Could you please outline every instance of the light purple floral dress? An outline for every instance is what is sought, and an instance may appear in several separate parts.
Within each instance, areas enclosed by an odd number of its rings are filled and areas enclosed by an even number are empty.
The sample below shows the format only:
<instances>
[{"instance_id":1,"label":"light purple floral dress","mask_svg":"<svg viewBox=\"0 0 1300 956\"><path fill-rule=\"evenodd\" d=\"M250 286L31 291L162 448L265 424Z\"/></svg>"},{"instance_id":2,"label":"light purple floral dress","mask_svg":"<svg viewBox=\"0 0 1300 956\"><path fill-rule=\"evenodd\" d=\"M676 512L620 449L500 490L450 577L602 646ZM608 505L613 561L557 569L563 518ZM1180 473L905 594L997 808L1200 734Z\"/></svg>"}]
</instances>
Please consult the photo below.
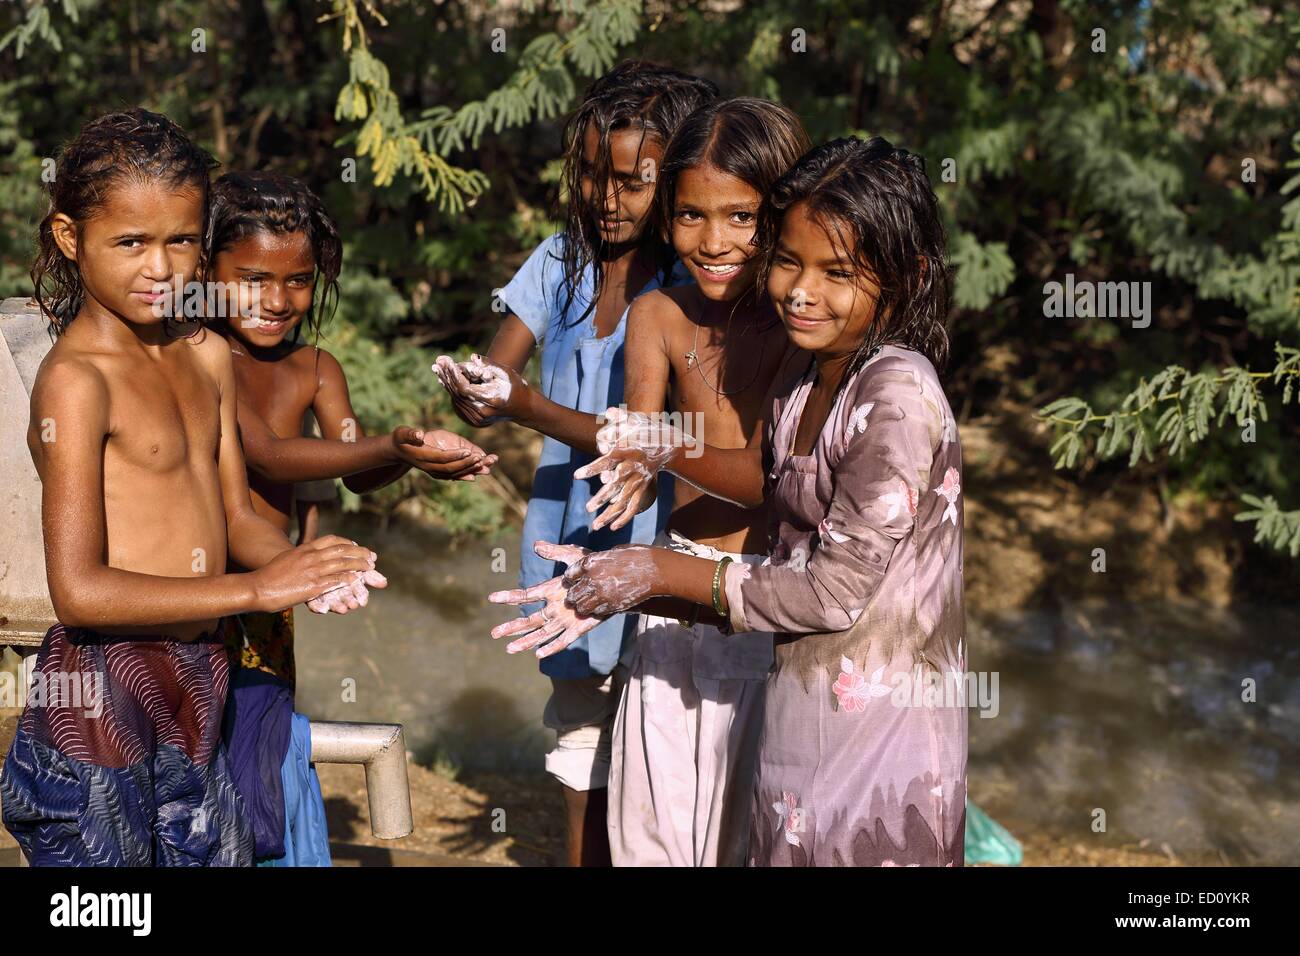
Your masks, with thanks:
<instances>
[{"instance_id":1,"label":"light purple floral dress","mask_svg":"<svg viewBox=\"0 0 1300 956\"><path fill-rule=\"evenodd\" d=\"M963 865L967 750L965 691L961 453L953 415L931 362L913 350L886 345L845 383L809 456L790 453L814 369L779 392L765 441L766 493L770 501L769 565L728 565L725 581L734 631L777 631L775 667L769 678L749 850L751 866Z\"/></svg>"}]
</instances>

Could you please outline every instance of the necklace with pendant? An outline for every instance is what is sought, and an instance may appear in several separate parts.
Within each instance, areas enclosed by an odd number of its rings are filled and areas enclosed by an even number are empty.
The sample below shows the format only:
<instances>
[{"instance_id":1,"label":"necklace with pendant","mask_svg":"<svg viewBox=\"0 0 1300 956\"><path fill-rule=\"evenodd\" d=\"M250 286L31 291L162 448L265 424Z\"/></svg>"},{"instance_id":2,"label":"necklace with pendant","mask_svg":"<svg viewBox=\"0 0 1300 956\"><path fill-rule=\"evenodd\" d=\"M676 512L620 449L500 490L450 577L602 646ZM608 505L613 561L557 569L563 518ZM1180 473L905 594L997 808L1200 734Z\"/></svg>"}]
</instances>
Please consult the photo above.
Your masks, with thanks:
<instances>
[{"instance_id":1,"label":"necklace with pendant","mask_svg":"<svg viewBox=\"0 0 1300 956\"><path fill-rule=\"evenodd\" d=\"M728 397L749 390L762 372L767 342L763 340L754 375L748 383L742 387L731 391L721 390L712 383L705 374L698 355L698 338L700 326L696 323L692 349L685 354L687 370L696 369L702 381L716 394L721 397ZM757 330L757 334L763 335L771 326ZM729 332L731 321L729 317L726 331Z\"/></svg>"}]
</instances>

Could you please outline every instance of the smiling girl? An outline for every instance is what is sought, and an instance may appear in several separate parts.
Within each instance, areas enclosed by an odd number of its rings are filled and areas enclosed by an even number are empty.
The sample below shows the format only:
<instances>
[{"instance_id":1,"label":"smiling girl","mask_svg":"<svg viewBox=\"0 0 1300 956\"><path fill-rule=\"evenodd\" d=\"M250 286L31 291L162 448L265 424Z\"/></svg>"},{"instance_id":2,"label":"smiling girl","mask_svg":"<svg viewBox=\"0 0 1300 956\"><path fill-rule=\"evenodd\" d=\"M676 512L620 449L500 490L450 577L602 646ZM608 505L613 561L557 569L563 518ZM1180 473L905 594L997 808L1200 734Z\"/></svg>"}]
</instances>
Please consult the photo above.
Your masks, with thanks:
<instances>
[{"instance_id":1,"label":"smiling girl","mask_svg":"<svg viewBox=\"0 0 1300 956\"><path fill-rule=\"evenodd\" d=\"M683 123L665 151L659 186L659 219L693 282L644 294L628 315L626 407L631 414L605 430L612 434L659 420L665 411L682 414L712 446L742 449L763 413L764 397L790 347L779 317L757 279L761 260L754 233L763 196L811 145L798 119L788 108L743 96L701 107ZM761 632L726 638L715 625L721 620L690 605L642 609L635 640L624 657L630 673L615 722L610 783L610 841L614 865L743 865L755 757L761 728L764 685L772 662L772 634ZM765 551L765 512L720 501L680 482L666 530L654 543L714 560L725 556L757 564ZM592 527L620 528L653 498L632 482L615 496L613 482L605 489L613 496ZM602 491L591 507L606 501Z\"/></svg>"},{"instance_id":2,"label":"smiling girl","mask_svg":"<svg viewBox=\"0 0 1300 956\"><path fill-rule=\"evenodd\" d=\"M777 391L761 438L742 451L713 448L693 460L678 451L667 456L666 467L719 497L751 506L768 500L769 562L758 566L633 545L598 554L560 545L542 549L570 566L564 575L524 593L494 593L495 601L544 600L532 632L509 645L512 652L550 642L563 646L597 617L626 610L652 597L681 597L726 615L734 632L776 631L775 666L769 679L749 847L751 865L963 865L967 739L966 711L928 689L964 676L961 457L954 419L936 373L946 360L949 272L936 199L919 158L878 138L835 140L808 153L773 189L760 216L760 242L769 255L767 287L792 343L811 355ZM601 467L611 470L637 452L613 451Z\"/></svg>"}]
</instances>

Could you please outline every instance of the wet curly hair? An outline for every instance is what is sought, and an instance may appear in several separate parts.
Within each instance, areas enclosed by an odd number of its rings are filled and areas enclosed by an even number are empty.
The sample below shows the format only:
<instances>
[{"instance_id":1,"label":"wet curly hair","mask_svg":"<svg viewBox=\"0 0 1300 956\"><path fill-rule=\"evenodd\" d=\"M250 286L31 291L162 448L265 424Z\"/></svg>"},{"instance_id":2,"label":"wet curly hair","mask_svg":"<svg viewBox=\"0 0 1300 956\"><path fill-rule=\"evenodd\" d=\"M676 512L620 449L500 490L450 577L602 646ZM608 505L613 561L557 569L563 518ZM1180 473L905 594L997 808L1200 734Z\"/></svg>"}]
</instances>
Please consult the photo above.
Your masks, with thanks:
<instances>
[{"instance_id":1,"label":"wet curly hair","mask_svg":"<svg viewBox=\"0 0 1300 956\"><path fill-rule=\"evenodd\" d=\"M49 205L37 234L38 253L30 272L36 300L56 336L63 334L83 306L84 288L77 262L66 257L53 238L53 219L63 213L80 226L103 207L110 192L122 183L160 183L173 190L191 186L202 193L205 207L211 172L218 164L211 155L191 141L184 131L167 117L139 108L107 113L86 124L74 138L60 149L55 160L56 176L48 183Z\"/></svg>"},{"instance_id":2,"label":"wet curly hair","mask_svg":"<svg viewBox=\"0 0 1300 956\"><path fill-rule=\"evenodd\" d=\"M718 97L718 86L711 81L651 62L632 60L622 62L591 84L577 110L569 117L564 130L563 180L568 199L564 217L562 260L567 313L586 267L593 268L593 288L599 289L603 277L599 249L602 242L595 212L583 198L583 148L587 129L595 129L599 138L596 161L590 173L594 182L593 196L605 196L612 173L610 135L628 129L641 131L643 142L650 140L665 148L682 121L698 107ZM673 250L650 224L642 240L654 245L654 261L666 278L674 260ZM593 298L580 320L585 319L596 306Z\"/></svg>"}]
</instances>

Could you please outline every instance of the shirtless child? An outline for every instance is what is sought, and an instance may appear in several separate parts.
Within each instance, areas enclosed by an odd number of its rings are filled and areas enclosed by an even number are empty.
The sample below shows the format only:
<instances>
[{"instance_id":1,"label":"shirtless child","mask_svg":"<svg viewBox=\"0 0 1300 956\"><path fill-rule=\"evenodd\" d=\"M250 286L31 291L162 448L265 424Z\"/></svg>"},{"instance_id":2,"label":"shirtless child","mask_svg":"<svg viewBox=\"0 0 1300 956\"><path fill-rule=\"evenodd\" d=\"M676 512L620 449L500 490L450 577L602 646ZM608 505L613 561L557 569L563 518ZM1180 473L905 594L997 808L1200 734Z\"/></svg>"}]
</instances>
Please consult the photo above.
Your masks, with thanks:
<instances>
[{"instance_id":1,"label":"shirtless child","mask_svg":"<svg viewBox=\"0 0 1300 956\"><path fill-rule=\"evenodd\" d=\"M103 691L94 712L65 700L28 701L0 778L4 823L35 865L247 865L251 860L251 835L220 744L220 724L229 678L222 634L230 616L244 611L277 611L351 583L375 565L372 551L332 535L298 548L253 510L237 434L235 382L228 343L203 328L179 330L155 308L177 274L190 281L199 267L211 159L164 116L135 109L106 115L88 124L60 156L33 274L37 298L58 336L33 385L29 446L42 483L42 519L49 588L58 622L46 635L35 669L48 678L96 679ZM230 561L255 571L226 574Z\"/></svg>"},{"instance_id":2,"label":"shirtless child","mask_svg":"<svg viewBox=\"0 0 1300 956\"><path fill-rule=\"evenodd\" d=\"M255 289L259 320L246 321L229 309L212 326L229 344L237 383L239 427L254 511L288 534L298 481L340 477L351 492L362 495L398 480L414 466L435 478L474 480L497 460L466 440L448 431L399 426L389 434L367 437L353 408L343 367L330 352L299 340L304 327L317 342L337 303L344 247L337 226L319 198L300 180L269 172L229 172L215 182L210 196L207 251L209 273L224 288L251 301ZM292 756L291 736L306 732L307 717L294 713L296 679L293 608L277 614L240 614L229 643L233 668L223 737L237 783L253 824L256 859L286 865L329 860L328 836L322 827L293 827L286 818L284 774L297 774L300 798L317 808L308 818L324 822L326 814L318 782ZM335 601L352 607L369 599L362 582L353 591L340 591ZM313 411L325 438L301 437L306 413Z\"/></svg>"}]
</instances>

